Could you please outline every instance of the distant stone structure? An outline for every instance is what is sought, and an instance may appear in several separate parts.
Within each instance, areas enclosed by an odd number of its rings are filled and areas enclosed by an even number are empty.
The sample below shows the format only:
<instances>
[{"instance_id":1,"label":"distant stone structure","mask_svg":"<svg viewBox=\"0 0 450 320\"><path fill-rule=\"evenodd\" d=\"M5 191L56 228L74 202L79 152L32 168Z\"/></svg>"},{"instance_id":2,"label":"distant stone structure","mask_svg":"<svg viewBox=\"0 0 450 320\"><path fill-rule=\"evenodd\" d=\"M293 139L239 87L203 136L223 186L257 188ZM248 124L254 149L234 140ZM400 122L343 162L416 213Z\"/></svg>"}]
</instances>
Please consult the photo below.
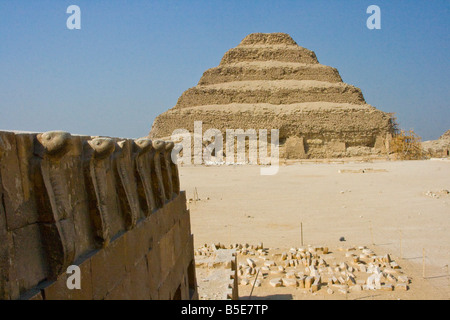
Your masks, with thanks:
<instances>
[{"instance_id":1,"label":"distant stone structure","mask_svg":"<svg viewBox=\"0 0 450 320\"><path fill-rule=\"evenodd\" d=\"M176 106L155 118L149 137L154 138L170 137L174 129L186 129L193 133L194 121L202 121L204 129L217 128L224 134L226 129L280 129L280 152L287 158L299 159L304 158L321 158L371 155L386 151L387 140L393 131L393 126L390 114L381 111L367 104L360 89L343 82L336 68L320 65L314 52L299 46L287 33L255 33L246 36L237 47L226 52L219 66L205 71L198 85L185 91L178 100Z\"/></svg>"},{"instance_id":2,"label":"distant stone structure","mask_svg":"<svg viewBox=\"0 0 450 320\"><path fill-rule=\"evenodd\" d=\"M439 139L435 140L426 141L422 142L422 146L425 152L429 153L430 156L435 157L439 157L443 158L446 157L450 157L450 130L447 130Z\"/></svg>"},{"instance_id":3,"label":"distant stone structure","mask_svg":"<svg viewBox=\"0 0 450 320\"><path fill-rule=\"evenodd\" d=\"M64 132L30 133L0 132L0 280L0 299L96 299L198 299L193 248L193 239L190 228L190 214L186 207L185 193L180 190L177 166L171 161L170 154L173 142L154 141L144 138L135 140L103 137L77 136ZM80 267L81 289L70 289L67 285L68 276L67 269L73 265Z\"/></svg>"}]
</instances>

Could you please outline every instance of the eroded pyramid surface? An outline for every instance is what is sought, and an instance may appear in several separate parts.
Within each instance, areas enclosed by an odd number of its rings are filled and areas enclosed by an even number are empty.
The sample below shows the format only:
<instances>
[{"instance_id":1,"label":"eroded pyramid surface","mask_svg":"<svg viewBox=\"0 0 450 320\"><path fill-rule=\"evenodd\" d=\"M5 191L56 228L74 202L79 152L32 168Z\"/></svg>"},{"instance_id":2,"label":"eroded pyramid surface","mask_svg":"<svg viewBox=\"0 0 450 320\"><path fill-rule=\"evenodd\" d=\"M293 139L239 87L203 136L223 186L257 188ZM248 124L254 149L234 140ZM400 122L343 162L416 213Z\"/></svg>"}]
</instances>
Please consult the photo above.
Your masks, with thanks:
<instances>
[{"instance_id":1,"label":"eroded pyramid surface","mask_svg":"<svg viewBox=\"0 0 450 320\"><path fill-rule=\"evenodd\" d=\"M174 107L156 118L150 133L151 138L170 137L174 129L186 129L193 132L194 121L202 121L204 130L215 128L221 130L225 136L226 129L280 129L280 145L286 158L316 158L364 155L382 152L385 147L385 140L392 128L390 115L367 104L360 89L342 81L337 69L320 64L314 52L298 45L287 33L253 33L244 38L238 46L227 51L218 66L205 71L197 85L185 91L180 97Z\"/></svg>"}]
</instances>

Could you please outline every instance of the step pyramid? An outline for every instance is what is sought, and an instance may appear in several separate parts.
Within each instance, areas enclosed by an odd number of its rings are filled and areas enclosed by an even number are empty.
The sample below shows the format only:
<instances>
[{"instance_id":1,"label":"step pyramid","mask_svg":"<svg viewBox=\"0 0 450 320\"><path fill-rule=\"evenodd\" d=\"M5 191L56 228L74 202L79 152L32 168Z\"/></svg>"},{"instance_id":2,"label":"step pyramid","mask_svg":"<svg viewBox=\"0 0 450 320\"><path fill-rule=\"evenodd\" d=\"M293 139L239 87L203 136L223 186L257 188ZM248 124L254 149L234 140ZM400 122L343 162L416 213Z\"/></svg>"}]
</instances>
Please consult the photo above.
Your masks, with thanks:
<instances>
[{"instance_id":1,"label":"step pyramid","mask_svg":"<svg viewBox=\"0 0 450 320\"><path fill-rule=\"evenodd\" d=\"M320 64L314 52L298 45L287 33L253 33L244 38L238 46L226 52L218 66L205 71L203 75L196 86L187 90L182 94L173 108L155 118L149 137L154 138L170 137L174 129L186 129L193 133L194 121L202 121L204 130L211 128L219 129L224 135L227 129L279 129L280 149L286 158L317 158L355 156L384 152L386 138L392 130L391 116L367 104L360 89L343 82L337 69Z\"/></svg>"}]
</instances>

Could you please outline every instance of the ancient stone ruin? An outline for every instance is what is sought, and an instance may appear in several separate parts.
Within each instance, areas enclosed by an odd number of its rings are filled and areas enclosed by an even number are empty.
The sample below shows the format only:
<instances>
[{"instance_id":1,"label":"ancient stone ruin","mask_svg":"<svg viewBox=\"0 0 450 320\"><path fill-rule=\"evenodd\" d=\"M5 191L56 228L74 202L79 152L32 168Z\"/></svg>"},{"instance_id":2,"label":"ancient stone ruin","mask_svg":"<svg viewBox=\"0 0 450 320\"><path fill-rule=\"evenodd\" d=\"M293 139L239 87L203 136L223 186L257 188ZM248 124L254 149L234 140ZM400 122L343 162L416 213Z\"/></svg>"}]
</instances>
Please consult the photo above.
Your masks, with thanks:
<instances>
[{"instance_id":1,"label":"ancient stone ruin","mask_svg":"<svg viewBox=\"0 0 450 320\"><path fill-rule=\"evenodd\" d=\"M234 290L239 292L242 296L251 299L250 293L258 293L265 297L269 292L274 293L271 288L281 288L282 292L294 294L303 294L344 295L354 299L367 297L368 292L377 291L377 295L381 296L383 292L404 292L409 291L412 280L390 254L377 254L371 249L365 246L354 246L331 248L324 246L304 246L297 248L265 248L262 243L256 245L242 244L233 244L228 246L218 243L209 246L205 245L195 250L195 259L199 288L200 299L220 299ZM225 275L233 273L234 284L224 281Z\"/></svg>"},{"instance_id":2,"label":"ancient stone ruin","mask_svg":"<svg viewBox=\"0 0 450 320\"><path fill-rule=\"evenodd\" d=\"M425 152L429 153L431 157L450 157L450 130L447 130L439 139L435 140L426 141L422 142L422 146Z\"/></svg>"},{"instance_id":3,"label":"ancient stone ruin","mask_svg":"<svg viewBox=\"0 0 450 320\"><path fill-rule=\"evenodd\" d=\"M295 159L358 156L378 154L386 151L387 138L392 131L393 126L390 114L378 110L366 102L360 89L343 82L338 71L334 68L320 64L314 52L299 46L288 34L280 33L263 34L257 33L246 36L239 45L225 53L219 66L210 69L205 72L196 86L185 91L178 100L176 106L160 115L155 120L150 133L151 138L170 137L175 129L186 129L193 133L194 121L202 121L204 130L212 128L218 129L225 135L225 129L279 129L280 149L282 156Z\"/></svg>"},{"instance_id":4,"label":"ancient stone ruin","mask_svg":"<svg viewBox=\"0 0 450 320\"><path fill-rule=\"evenodd\" d=\"M190 228L190 214L186 207L185 193L181 191L177 166L171 160L170 153L174 146L173 142L154 141L144 138L135 140L103 137L77 136L64 132L29 133L0 132L0 291L0 299L194 299L198 299L194 262L193 239ZM81 289L69 288L67 284L70 276L67 269L72 266L80 267Z\"/></svg>"}]
</instances>

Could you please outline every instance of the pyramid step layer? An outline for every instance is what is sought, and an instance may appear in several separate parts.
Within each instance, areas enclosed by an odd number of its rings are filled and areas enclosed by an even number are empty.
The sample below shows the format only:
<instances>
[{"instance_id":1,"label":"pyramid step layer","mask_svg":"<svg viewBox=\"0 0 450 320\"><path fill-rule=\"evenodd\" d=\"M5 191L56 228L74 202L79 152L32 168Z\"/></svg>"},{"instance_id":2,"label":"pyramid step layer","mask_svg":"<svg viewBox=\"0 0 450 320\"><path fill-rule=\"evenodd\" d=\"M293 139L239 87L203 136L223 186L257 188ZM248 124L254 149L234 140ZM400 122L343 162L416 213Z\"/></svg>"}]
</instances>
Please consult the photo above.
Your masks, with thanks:
<instances>
[{"instance_id":1,"label":"pyramid step layer","mask_svg":"<svg viewBox=\"0 0 450 320\"><path fill-rule=\"evenodd\" d=\"M293 40L291 36L285 33L253 33L248 35L241 41L240 45L276 45L280 44L289 45L297 45L297 43Z\"/></svg>"},{"instance_id":2,"label":"pyramid step layer","mask_svg":"<svg viewBox=\"0 0 450 320\"><path fill-rule=\"evenodd\" d=\"M364 104L365 100L360 89L342 82L336 83L308 80L276 80L272 81L242 81L232 82L203 86L197 86L184 92L178 100L176 108L192 107L195 106L220 104L224 105L232 103L268 103L277 105L308 102L323 101L342 103Z\"/></svg>"},{"instance_id":3,"label":"pyramid step layer","mask_svg":"<svg viewBox=\"0 0 450 320\"><path fill-rule=\"evenodd\" d=\"M313 64L317 64L318 62L317 58L314 52L299 46L239 46L226 52L221 61L221 65L247 61L274 61L291 62Z\"/></svg>"},{"instance_id":4,"label":"pyramid step layer","mask_svg":"<svg viewBox=\"0 0 450 320\"><path fill-rule=\"evenodd\" d=\"M280 106L266 103L248 104L208 105L197 107L169 110L156 118L152 128L151 137L170 137L175 129L184 129L194 132L194 121L202 121L203 132L211 128L219 129L225 136L226 129L268 129L279 129L280 139L285 139L291 136L301 136L307 139L320 139L324 141L329 141L335 139L347 142L347 146L358 145L373 145L376 137L389 129L389 115L367 104L357 104L322 102L298 103Z\"/></svg>"},{"instance_id":5,"label":"pyramid step layer","mask_svg":"<svg viewBox=\"0 0 450 320\"><path fill-rule=\"evenodd\" d=\"M266 61L268 62L242 62L233 64L223 65L206 70L198 83L200 85L207 85L214 84L237 81L256 80L313 80L329 82L343 82L337 69L319 64L288 63L286 62Z\"/></svg>"}]
</instances>

